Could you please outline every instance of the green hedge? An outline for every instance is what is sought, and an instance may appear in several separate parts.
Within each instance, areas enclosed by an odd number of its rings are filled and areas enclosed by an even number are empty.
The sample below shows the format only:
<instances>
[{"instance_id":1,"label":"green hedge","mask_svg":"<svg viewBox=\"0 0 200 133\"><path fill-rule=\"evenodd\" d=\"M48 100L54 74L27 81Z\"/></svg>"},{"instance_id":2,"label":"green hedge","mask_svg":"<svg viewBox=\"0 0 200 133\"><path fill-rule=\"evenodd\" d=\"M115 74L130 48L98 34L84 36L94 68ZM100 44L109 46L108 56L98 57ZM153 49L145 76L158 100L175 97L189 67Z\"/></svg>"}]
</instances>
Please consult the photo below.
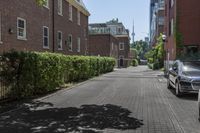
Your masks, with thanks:
<instances>
[{"instance_id":1,"label":"green hedge","mask_svg":"<svg viewBox=\"0 0 200 133\"><path fill-rule=\"evenodd\" d=\"M133 59L132 62L132 66L138 66L138 60L137 59Z\"/></svg>"},{"instance_id":2,"label":"green hedge","mask_svg":"<svg viewBox=\"0 0 200 133\"><path fill-rule=\"evenodd\" d=\"M1 65L1 69L0 75L4 80L6 82L7 86L11 87L11 96L15 98L22 98L36 95L40 94L44 94L48 92L53 91L58 87L66 83L72 82L76 82L90 78L94 76L98 76L100 74L113 71L115 65L115 61L113 58L105 57L100 57L78 56L68 56L60 54L50 53L28 52L17 52L13 51L11 52L5 53L0 57Z\"/></svg>"}]
</instances>

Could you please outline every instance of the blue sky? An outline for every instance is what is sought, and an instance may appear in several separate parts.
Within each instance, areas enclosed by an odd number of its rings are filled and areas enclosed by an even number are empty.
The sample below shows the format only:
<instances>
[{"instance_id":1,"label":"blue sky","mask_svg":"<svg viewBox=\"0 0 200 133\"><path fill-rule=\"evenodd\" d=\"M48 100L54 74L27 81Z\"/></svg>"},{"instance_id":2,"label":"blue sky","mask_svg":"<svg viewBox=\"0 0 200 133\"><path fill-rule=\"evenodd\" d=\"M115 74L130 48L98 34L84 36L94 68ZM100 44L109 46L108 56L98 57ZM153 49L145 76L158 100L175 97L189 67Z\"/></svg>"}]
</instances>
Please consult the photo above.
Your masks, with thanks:
<instances>
[{"instance_id":1,"label":"blue sky","mask_svg":"<svg viewBox=\"0 0 200 133\"><path fill-rule=\"evenodd\" d=\"M144 40L144 36L148 36L149 28L149 0L83 0L88 10L90 11L91 15L89 19L89 22L92 23L101 23L106 22L114 18L118 18L125 26L132 34L133 20L134 18L135 28L135 40Z\"/></svg>"}]
</instances>

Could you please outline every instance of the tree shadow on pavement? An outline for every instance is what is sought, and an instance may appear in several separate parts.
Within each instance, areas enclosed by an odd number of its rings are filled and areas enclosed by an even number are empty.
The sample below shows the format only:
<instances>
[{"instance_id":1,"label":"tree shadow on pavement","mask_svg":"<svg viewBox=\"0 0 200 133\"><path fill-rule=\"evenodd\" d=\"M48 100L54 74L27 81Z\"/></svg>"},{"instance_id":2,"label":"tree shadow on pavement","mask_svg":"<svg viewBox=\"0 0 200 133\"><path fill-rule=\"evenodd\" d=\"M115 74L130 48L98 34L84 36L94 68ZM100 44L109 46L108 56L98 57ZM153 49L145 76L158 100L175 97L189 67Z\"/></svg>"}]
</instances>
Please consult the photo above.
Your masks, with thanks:
<instances>
[{"instance_id":1,"label":"tree shadow on pavement","mask_svg":"<svg viewBox=\"0 0 200 133\"><path fill-rule=\"evenodd\" d=\"M8 113L0 116L0 132L3 133L14 133L12 132L19 133L71 133L69 132L78 133L100 133L104 131L102 130L109 129L114 129L123 131L124 130L135 130L143 125L142 120L139 120L130 116L131 112L128 110L119 106L109 104L103 105L83 105L79 108L74 107L64 108L53 108L53 105L50 103L42 103L38 102L36 103L28 104L23 108L17 111Z\"/></svg>"}]
</instances>

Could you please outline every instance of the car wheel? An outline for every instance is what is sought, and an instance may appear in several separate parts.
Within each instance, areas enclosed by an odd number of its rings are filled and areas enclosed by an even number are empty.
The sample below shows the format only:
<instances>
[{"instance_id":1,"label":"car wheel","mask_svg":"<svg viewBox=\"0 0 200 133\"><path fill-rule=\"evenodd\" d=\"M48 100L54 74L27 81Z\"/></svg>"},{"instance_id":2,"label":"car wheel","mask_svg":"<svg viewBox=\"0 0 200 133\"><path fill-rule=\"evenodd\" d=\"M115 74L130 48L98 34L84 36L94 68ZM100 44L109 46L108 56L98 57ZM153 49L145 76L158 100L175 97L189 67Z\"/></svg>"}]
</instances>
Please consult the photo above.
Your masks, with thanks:
<instances>
[{"instance_id":1,"label":"car wheel","mask_svg":"<svg viewBox=\"0 0 200 133\"><path fill-rule=\"evenodd\" d=\"M180 97L181 96L180 87L181 87L179 82L176 82L176 86L175 89L176 93L175 93L177 97Z\"/></svg>"},{"instance_id":2,"label":"car wheel","mask_svg":"<svg viewBox=\"0 0 200 133\"><path fill-rule=\"evenodd\" d=\"M167 84L167 88L169 89L173 88L172 87L170 83L170 79L168 77Z\"/></svg>"}]
</instances>

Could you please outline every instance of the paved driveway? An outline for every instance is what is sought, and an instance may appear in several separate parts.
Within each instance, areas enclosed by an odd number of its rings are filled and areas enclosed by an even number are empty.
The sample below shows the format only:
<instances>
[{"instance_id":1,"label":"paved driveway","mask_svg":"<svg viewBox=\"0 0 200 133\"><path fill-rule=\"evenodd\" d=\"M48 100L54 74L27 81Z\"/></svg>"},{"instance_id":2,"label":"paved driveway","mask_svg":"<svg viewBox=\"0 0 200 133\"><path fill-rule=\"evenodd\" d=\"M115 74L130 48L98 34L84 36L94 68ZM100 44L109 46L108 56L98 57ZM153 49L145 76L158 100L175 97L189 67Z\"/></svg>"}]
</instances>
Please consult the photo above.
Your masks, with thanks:
<instances>
[{"instance_id":1,"label":"paved driveway","mask_svg":"<svg viewBox=\"0 0 200 133\"><path fill-rule=\"evenodd\" d=\"M168 90L166 86L166 80L162 75L163 73L159 71L151 71L145 66L141 66L136 68L120 69L116 69L114 72L107 74L101 76L85 82L69 90L63 90L49 96L25 104L20 108L0 115L0 133L54 133L114 133L185 133L200 133L200 124L197 119L198 112L197 109L197 95L186 95L180 99L176 97L173 90Z\"/></svg>"}]
</instances>

